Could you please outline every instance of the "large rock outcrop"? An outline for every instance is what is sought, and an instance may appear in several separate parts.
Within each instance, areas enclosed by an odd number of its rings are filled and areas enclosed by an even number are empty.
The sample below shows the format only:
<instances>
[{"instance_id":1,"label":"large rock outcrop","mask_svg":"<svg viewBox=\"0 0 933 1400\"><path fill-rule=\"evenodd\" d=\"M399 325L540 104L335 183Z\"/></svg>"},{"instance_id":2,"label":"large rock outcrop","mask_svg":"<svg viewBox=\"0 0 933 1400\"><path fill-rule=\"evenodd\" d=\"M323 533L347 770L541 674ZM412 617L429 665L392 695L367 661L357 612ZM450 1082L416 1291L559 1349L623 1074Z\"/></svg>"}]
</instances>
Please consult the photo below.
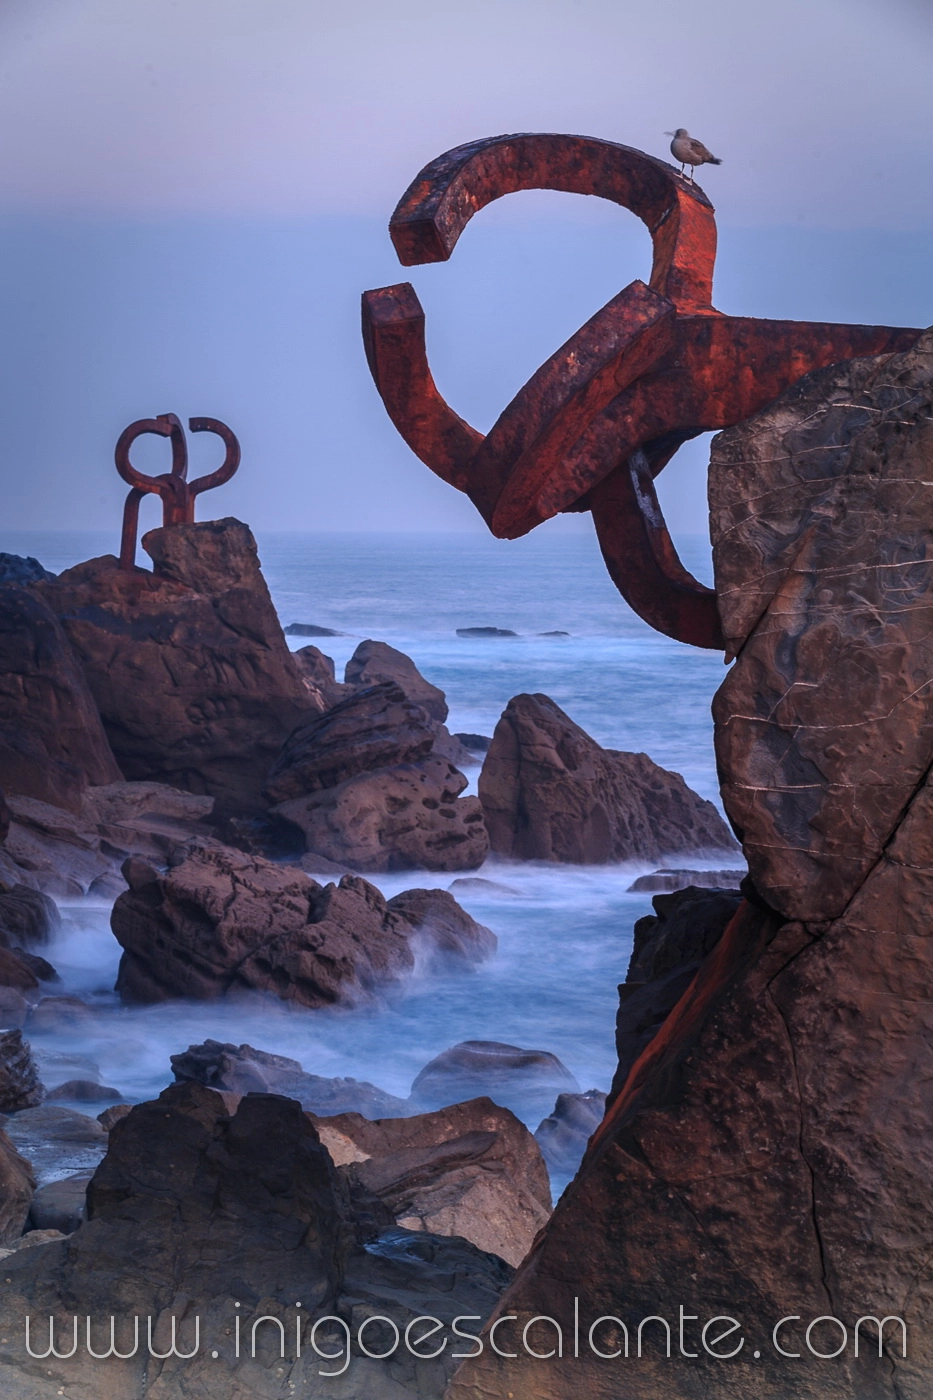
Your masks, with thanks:
<instances>
[{"instance_id":1,"label":"large rock outcrop","mask_svg":"<svg viewBox=\"0 0 933 1400\"><path fill-rule=\"evenodd\" d=\"M344 683L367 687L391 681L400 687L409 700L422 708L433 721L442 725L448 717L448 708L444 692L423 677L410 657L384 642L369 639L361 642L345 666Z\"/></svg>"},{"instance_id":2,"label":"large rock outcrop","mask_svg":"<svg viewBox=\"0 0 933 1400\"><path fill-rule=\"evenodd\" d=\"M215 844L192 847L165 873L139 860L128 860L122 868L130 888L114 904L110 926L123 949L116 989L129 1002L152 1002L178 997L212 1000L236 989L261 990L310 1007L362 1000L412 971L416 959L411 940L417 926L394 910L374 886L354 875L323 887L300 870ZM417 924L419 938L431 938L431 924Z\"/></svg>"},{"instance_id":3,"label":"large rock outcrop","mask_svg":"<svg viewBox=\"0 0 933 1400\"><path fill-rule=\"evenodd\" d=\"M7 584L0 587L0 784L6 791L77 810L86 785L119 781L121 774L107 739L91 690L63 630L51 608L29 588Z\"/></svg>"},{"instance_id":4,"label":"large rock outcrop","mask_svg":"<svg viewBox=\"0 0 933 1400\"><path fill-rule=\"evenodd\" d=\"M485 1318L512 1272L502 1261L462 1241L390 1228L361 1247L372 1224L348 1195L309 1118L293 1100L255 1093L228 1105L224 1095L195 1084L170 1087L155 1102L139 1105L112 1128L108 1153L88 1189L88 1219L73 1235L6 1256L0 1314L4 1337L18 1342L4 1349L5 1392L27 1400L56 1400L63 1390L107 1400L169 1400L186 1393L208 1400L284 1400L297 1394L346 1400L404 1400L439 1395L455 1362L454 1317ZM399 1347L380 1361L362 1354L359 1326L378 1314L398 1327ZM433 1361L438 1336L415 1357L404 1341L406 1327L432 1312L440 1319L445 1348ZM21 1344L25 1314L33 1318L33 1350L48 1347L48 1316L57 1318L56 1341L66 1359L34 1360ZM372 1353L386 1350L386 1323L367 1325L361 1342ZM88 1354L107 1352L113 1315L118 1348L130 1359L106 1362ZM79 1312L78 1347L69 1359L73 1316ZM140 1318L139 1345L133 1354L133 1316ZM409 1335L413 1343L431 1323L421 1322ZM171 1355L173 1319L180 1353ZM147 1320L152 1319L152 1351L148 1345ZM350 1337L341 1359L339 1340Z\"/></svg>"},{"instance_id":5,"label":"large rock outcrop","mask_svg":"<svg viewBox=\"0 0 933 1400\"><path fill-rule=\"evenodd\" d=\"M254 539L245 524L230 519L159 528L144 535L143 546L153 559L154 570L122 571L111 555L66 570L55 582L33 585L59 618L79 659L122 773L126 779L153 781L215 797L235 807L256 807L267 772L288 735L310 707L307 690L287 646L261 572ZM94 780L106 784L119 774L109 773Z\"/></svg>"},{"instance_id":6,"label":"large rock outcrop","mask_svg":"<svg viewBox=\"0 0 933 1400\"><path fill-rule=\"evenodd\" d=\"M640 859L656 861L664 855L735 849L735 843L714 806L694 793L679 775L662 769L645 755L602 749L545 695L525 695L512 698L498 723L480 775L479 792L492 852L507 858L593 864Z\"/></svg>"},{"instance_id":7,"label":"large rock outcrop","mask_svg":"<svg viewBox=\"0 0 933 1400\"><path fill-rule=\"evenodd\" d=\"M373 1122L355 1113L313 1118L320 1137L335 1163L350 1180L381 1200L401 1226L413 1230L461 1237L515 1266L520 1263L552 1210L548 1175L538 1146L528 1129L510 1112L486 1098L478 1098L427 1114Z\"/></svg>"},{"instance_id":8,"label":"large rock outcrop","mask_svg":"<svg viewBox=\"0 0 933 1400\"><path fill-rule=\"evenodd\" d=\"M456 1400L507 1393L519 1400L617 1396L622 1365L627 1400L732 1396L751 1400L923 1400L933 1378L933 1210L929 1187L933 1169L933 954L929 912L933 873L933 726L931 722L933 575L929 530L933 469L933 337L927 335L912 352L841 365L808 377L764 413L714 442L710 482L715 566L725 633L737 659L715 703L717 749L727 810L743 835L754 885L691 984L634 1064L573 1182L501 1307L521 1322L533 1313L573 1319L573 1297L586 1300L579 1360L499 1359L489 1351L465 1365L448 1393ZM634 1326L650 1314L669 1319L676 1340L669 1360L656 1323L642 1360L610 1363L590 1353L585 1328L603 1313ZM717 1313L739 1323L713 1350L736 1358L718 1361L702 1348L702 1326ZM603 1321L596 1342L606 1352L622 1344L619 1325ZM676 1346L681 1306L687 1316L684 1348Z\"/></svg>"}]
</instances>

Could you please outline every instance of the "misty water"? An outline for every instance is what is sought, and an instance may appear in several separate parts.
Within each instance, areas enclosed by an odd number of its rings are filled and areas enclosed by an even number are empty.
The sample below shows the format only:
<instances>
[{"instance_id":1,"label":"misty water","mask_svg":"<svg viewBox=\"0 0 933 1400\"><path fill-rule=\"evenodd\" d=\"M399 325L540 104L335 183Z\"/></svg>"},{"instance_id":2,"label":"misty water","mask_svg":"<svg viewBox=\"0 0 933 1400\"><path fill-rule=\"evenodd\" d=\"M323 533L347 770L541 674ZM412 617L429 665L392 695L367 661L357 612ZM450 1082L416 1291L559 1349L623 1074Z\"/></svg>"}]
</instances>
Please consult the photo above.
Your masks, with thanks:
<instances>
[{"instance_id":1,"label":"misty water","mask_svg":"<svg viewBox=\"0 0 933 1400\"><path fill-rule=\"evenodd\" d=\"M721 655L680 645L655 633L631 613L609 582L591 533L547 528L524 540L505 543L480 535L267 535L259 538L263 567L283 624L301 622L331 628L345 635L312 639L342 667L362 638L380 638L411 655L426 677L447 692L450 730L489 734L511 695L544 691L603 745L642 752L682 774L700 794L718 802L709 706L724 673ZM131 1102L154 1096L172 1079L169 1056L209 1037L291 1056L312 1073L362 1078L404 1098L422 1065L445 1048L463 1039L491 1039L554 1052L586 1088L608 1089L615 1065L614 1028L618 984L626 973L635 919L650 911L650 896L626 893L633 879L651 866L575 867L489 861L478 874L504 888L453 891L473 916L496 931L498 955L475 970L422 970L374 1003L349 1009L306 1010L267 996L245 995L210 1004L181 1002L124 1009L112 991L120 950L109 929L109 908L97 901L62 903L63 934L46 953L64 979L60 991L86 999L93 1013L70 1031L32 1038L48 1085L82 1074L81 1056ZM32 535L0 538L0 548L34 554L53 572L112 547L112 541L90 535ZM449 888L457 875L411 873L371 877L387 896L414 885ZM681 539L681 555L698 576L709 580L709 550L705 540ZM516 637L460 638L457 627L509 628ZM722 854L710 860L676 861L703 868L723 866ZM296 648L310 639L290 638Z\"/></svg>"}]
</instances>

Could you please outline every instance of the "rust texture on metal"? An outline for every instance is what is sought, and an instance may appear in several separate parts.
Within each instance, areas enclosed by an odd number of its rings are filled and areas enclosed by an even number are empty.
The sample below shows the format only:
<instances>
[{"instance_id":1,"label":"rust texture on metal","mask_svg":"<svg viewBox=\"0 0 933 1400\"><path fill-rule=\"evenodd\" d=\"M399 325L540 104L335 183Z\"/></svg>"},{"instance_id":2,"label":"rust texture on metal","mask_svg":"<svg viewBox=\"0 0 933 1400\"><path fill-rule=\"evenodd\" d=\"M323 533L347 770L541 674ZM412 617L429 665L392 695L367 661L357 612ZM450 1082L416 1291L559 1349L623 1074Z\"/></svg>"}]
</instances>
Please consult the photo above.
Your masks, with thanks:
<instances>
[{"instance_id":1,"label":"rust texture on metal","mask_svg":"<svg viewBox=\"0 0 933 1400\"><path fill-rule=\"evenodd\" d=\"M716 236L714 209L703 191L667 163L624 145L580 136L525 134L484 139L449 151L425 167L402 197L388 228L400 261L405 266L448 260L469 219L492 200L525 189L548 189L599 196L633 211L648 226L654 250L649 282L634 281L603 307L535 372L484 437L455 413L438 392L426 358L424 314L412 285L405 283L363 293L363 335L370 370L390 417L409 446L437 475L469 496L497 537L517 538L560 511L591 510L606 566L620 592L639 615L664 634L701 647L724 648L715 595L683 568L666 527L652 483L680 445L703 432L732 426L762 409L807 372L845 359L904 350L916 342L920 329L757 319L724 315L711 305Z\"/></svg>"},{"instance_id":2,"label":"rust texture on metal","mask_svg":"<svg viewBox=\"0 0 933 1400\"><path fill-rule=\"evenodd\" d=\"M152 419L140 419L129 425L119 437L115 450L115 462L118 473L131 487L125 503L121 539L120 566L128 570L134 568L140 503L145 494L157 494L162 499L163 525L193 522L196 495L225 483L235 474L240 462L240 447L236 437L227 425L216 419L203 417L188 419L190 432L210 432L219 436L225 447L225 459L218 469L191 482L187 481L188 459L187 444L181 422L175 414L164 414ZM171 443L172 461L171 471L155 477L140 472L130 461L130 448L137 438L147 434L168 437Z\"/></svg>"}]
</instances>

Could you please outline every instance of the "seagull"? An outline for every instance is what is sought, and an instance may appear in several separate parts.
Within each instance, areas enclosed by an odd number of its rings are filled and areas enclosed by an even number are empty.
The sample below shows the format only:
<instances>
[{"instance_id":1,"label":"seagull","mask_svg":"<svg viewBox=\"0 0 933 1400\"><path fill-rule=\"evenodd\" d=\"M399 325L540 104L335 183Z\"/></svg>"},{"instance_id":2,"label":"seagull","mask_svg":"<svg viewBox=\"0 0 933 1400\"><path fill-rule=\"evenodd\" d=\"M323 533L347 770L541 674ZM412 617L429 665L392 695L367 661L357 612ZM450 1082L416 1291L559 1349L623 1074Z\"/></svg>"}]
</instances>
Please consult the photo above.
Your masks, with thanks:
<instances>
[{"instance_id":1,"label":"seagull","mask_svg":"<svg viewBox=\"0 0 933 1400\"><path fill-rule=\"evenodd\" d=\"M673 136L670 148L675 159L681 162L681 171L683 175L685 165L689 164L691 168L691 174L689 178L692 182L695 167L704 163L721 164L721 160L713 155L700 141L690 136L688 131L684 128L679 128L674 132L665 132L664 134Z\"/></svg>"}]
</instances>

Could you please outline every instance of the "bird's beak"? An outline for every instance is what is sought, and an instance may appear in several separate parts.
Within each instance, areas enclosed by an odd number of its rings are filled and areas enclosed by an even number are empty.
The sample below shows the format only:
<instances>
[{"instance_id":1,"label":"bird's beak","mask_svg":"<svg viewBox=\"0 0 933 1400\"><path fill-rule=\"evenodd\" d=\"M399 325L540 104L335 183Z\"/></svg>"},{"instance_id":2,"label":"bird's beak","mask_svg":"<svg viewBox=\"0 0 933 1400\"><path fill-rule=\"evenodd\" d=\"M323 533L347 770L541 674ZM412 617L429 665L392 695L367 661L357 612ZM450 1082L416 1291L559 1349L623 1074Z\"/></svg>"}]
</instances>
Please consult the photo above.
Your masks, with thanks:
<instances>
[{"instance_id":1,"label":"bird's beak","mask_svg":"<svg viewBox=\"0 0 933 1400\"><path fill-rule=\"evenodd\" d=\"M672 131L666 131L662 134L674 136L672 135L676 134Z\"/></svg>"}]
</instances>

